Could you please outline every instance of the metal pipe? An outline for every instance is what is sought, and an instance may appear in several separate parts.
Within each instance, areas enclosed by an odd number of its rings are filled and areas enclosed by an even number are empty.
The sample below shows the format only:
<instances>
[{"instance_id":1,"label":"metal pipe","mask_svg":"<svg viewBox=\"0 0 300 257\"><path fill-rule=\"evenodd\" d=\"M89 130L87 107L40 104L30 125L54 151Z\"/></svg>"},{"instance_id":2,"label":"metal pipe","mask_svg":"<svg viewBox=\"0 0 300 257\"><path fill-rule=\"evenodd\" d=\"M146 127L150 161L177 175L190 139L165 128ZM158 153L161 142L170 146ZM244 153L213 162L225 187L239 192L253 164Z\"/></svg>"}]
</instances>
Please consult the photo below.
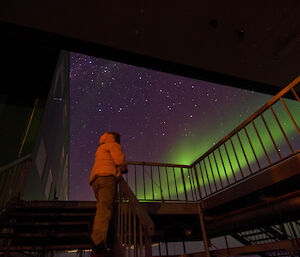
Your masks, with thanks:
<instances>
[{"instance_id":1,"label":"metal pipe","mask_svg":"<svg viewBox=\"0 0 300 257\"><path fill-rule=\"evenodd\" d=\"M176 190L177 200L179 200L178 191L176 179L175 170L173 166L173 173L175 185Z\"/></svg>"},{"instance_id":2,"label":"metal pipe","mask_svg":"<svg viewBox=\"0 0 300 257\"><path fill-rule=\"evenodd\" d=\"M162 201L164 198L163 196L162 185L161 179L160 170L160 169L158 165L158 169L159 181L161 196Z\"/></svg>"},{"instance_id":3,"label":"metal pipe","mask_svg":"<svg viewBox=\"0 0 300 257\"><path fill-rule=\"evenodd\" d=\"M205 194L205 196L209 195L207 193L206 187L206 184L204 180L203 172L201 168L201 162L199 162L199 166L200 172L202 178L203 186Z\"/></svg>"},{"instance_id":4,"label":"metal pipe","mask_svg":"<svg viewBox=\"0 0 300 257\"><path fill-rule=\"evenodd\" d=\"M256 154L254 150L253 146L247 131L246 127L243 128L246 134L248 141L249 142L253 153L256 160L257 164L260 170L261 168L261 167Z\"/></svg>"},{"instance_id":5,"label":"metal pipe","mask_svg":"<svg viewBox=\"0 0 300 257\"><path fill-rule=\"evenodd\" d=\"M294 89L293 87L291 90L296 98L299 103L300 101L300 99L298 95Z\"/></svg>"},{"instance_id":6,"label":"metal pipe","mask_svg":"<svg viewBox=\"0 0 300 257\"><path fill-rule=\"evenodd\" d=\"M270 108L274 116L276 121L279 126L282 133L292 153L294 152L294 151L284 131L278 119L278 118L273 109L271 105Z\"/></svg>"},{"instance_id":7,"label":"metal pipe","mask_svg":"<svg viewBox=\"0 0 300 257\"><path fill-rule=\"evenodd\" d=\"M185 181L184 177L183 168L181 168L181 172L183 185L184 188L185 200L188 201L188 197L186 187Z\"/></svg>"},{"instance_id":8,"label":"metal pipe","mask_svg":"<svg viewBox=\"0 0 300 257\"><path fill-rule=\"evenodd\" d=\"M152 166L150 166L151 181L152 191L152 197L154 201L154 190L153 179L153 175Z\"/></svg>"},{"instance_id":9,"label":"metal pipe","mask_svg":"<svg viewBox=\"0 0 300 257\"><path fill-rule=\"evenodd\" d=\"M300 130L294 119L287 106L283 99L284 98L280 98L281 101L284 106L284 107L293 123L298 132L299 136L300 134Z\"/></svg>"},{"instance_id":10,"label":"metal pipe","mask_svg":"<svg viewBox=\"0 0 300 257\"><path fill-rule=\"evenodd\" d=\"M213 155L215 163L219 177L219 179L221 184L221 188L223 188L223 183L220 173L218 165L216 160L215 153L214 151L213 154Z\"/></svg>"},{"instance_id":11,"label":"metal pipe","mask_svg":"<svg viewBox=\"0 0 300 257\"><path fill-rule=\"evenodd\" d=\"M230 158L226 145L226 142L224 142L224 146L227 157L230 165L233 177L235 182L236 182L236 179L234 171Z\"/></svg>"},{"instance_id":12,"label":"metal pipe","mask_svg":"<svg viewBox=\"0 0 300 257\"><path fill-rule=\"evenodd\" d=\"M260 115L268 132L268 133L271 138L273 144L279 157L279 159L282 159L282 157L278 148L273 137L267 124L263 116L263 114Z\"/></svg>"},{"instance_id":13,"label":"metal pipe","mask_svg":"<svg viewBox=\"0 0 300 257\"><path fill-rule=\"evenodd\" d=\"M216 192L217 190L217 186L214 174L213 169L211 163L210 157L208 154L208 158L211 171L214 183L215 187Z\"/></svg>"},{"instance_id":14,"label":"metal pipe","mask_svg":"<svg viewBox=\"0 0 300 257\"><path fill-rule=\"evenodd\" d=\"M240 163L235 149L234 145L232 141L232 138L230 138L230 142L234 152L234 154L238 164L240 172L241 172L242 178L244 178L243 171L242 171Z\"/></svg>"},{"instance_id":15,"label":"metal pipe","mask_svg":"<svg viewBox=\"0 0 300 257\"><path fill-rule=\"evenodd\" d=\"M226 169L223 158L219 147L218 150L220 156L224 171L228 186L230 184L229 181Z\"/></svg>"},{"instance_id":16,"label":"metal pipe","mask_svg":"<svg viewBox=\"0 0 300 257\"><path fill-rule=\"evenodd\" d=\"M207 170L207 168L206 164L205 159L203 159L204 167L204 168L206 175L208 183L208 184L210 191L210 195L212 192L212 191L209 178Z\"/></svg>"},{"instance_id":17,"label":"metal pipe","mask_svg":"<svg viewBox=\"0 0 300 257\"><path fill-rule=\"evenodd\" d=\"M207 235L204 221L204 217L201 205L201 201L198 205L198 212L200 221L202 236L205 250L206 256L206 257L210 257L209 244Z\"/></svg>"},{"instance_id":18,"label":"metal pipe","mask_svg":"<svg viewBox=\"0 0 300 257\"><path fill-rule=\"evenodd\" d=\"M259 139L260 143L267 158L269 164L271 164L271 162L266 150L263 143L261 138L259 134L255 124L254 121L251 121L252 124Z\"/></svg>"},{"instance_id":19,"label":"metal pipe","mask_svg":"<svg viewBox=\"0 0 300 257\"><path fill-rule=\"evenodd\" d=\"M171 200L170 188L169 184L169 180L168 176L167 167L165 167L165 169L167 184L168 192L169 200Z\"/></svg>"}]
</instances>

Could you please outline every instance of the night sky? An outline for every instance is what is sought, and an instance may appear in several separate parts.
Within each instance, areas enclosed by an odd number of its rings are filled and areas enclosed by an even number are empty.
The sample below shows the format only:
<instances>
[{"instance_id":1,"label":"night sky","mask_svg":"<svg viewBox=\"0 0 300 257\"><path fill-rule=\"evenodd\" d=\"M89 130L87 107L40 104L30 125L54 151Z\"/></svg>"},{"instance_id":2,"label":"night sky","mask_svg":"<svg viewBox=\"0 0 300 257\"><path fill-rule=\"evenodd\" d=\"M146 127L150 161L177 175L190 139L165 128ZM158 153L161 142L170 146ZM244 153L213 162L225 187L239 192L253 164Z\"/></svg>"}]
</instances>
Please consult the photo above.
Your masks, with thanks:
<instances>
[{"instance_id":1,"label":"night sky","mask_svg":"<svg viewBox=\"0 0 300 257\"><path fill-rule=\"evenodd\" d=\"M106 131L115 131L121 134L121 142L127 161L140 161L189 164L211 147L271 98L271 96L250 91L183 77L93 57L72 53L71 57L70 84L71 107L70 127L71 131L70 150L70 200L95 200L88 182L90 171L93 164L94 154L97 148L99 137Z\"/></svg>"}]
</instances>

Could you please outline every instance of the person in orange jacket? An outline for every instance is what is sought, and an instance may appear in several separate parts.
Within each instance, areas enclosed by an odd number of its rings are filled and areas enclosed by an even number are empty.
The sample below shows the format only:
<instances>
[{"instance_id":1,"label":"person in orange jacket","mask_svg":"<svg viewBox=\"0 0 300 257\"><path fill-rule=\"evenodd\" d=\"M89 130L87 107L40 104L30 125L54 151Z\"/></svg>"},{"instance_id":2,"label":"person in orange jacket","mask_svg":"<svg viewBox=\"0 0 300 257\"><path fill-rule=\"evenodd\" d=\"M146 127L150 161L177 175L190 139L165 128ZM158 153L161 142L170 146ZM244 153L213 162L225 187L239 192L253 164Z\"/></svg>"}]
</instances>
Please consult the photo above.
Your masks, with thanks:
<instances>
[{"instance_id":1,"label":"person in orange jacket","mask_svg":"<svg viewBox=\"0 0 300 257\"><path fill-rule=\"evenodd\" d=\"M115 199L117 180L127 168L126 166L124 153L120 144L120 135L115 132L106 132L100 137L99 146L95 154L95 161L90 176L89 182L92 187L97 200L96 209L96 214L94 219L93 230L91 236L94 245L93 247L92 256L103 251L107 251L107 233L110 221L111 221L113 210L113 203Z\"/></svg>"}]
</instances>

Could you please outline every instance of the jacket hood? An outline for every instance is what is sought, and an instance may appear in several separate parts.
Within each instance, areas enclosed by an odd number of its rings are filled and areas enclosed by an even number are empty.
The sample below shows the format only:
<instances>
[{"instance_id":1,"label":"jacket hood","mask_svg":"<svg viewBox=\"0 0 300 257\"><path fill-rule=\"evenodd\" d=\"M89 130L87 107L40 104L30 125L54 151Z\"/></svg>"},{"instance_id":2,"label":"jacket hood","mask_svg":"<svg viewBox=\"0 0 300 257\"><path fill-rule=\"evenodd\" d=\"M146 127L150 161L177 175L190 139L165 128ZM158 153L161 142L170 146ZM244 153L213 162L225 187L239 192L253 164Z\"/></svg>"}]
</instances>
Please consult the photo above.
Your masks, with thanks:
<instances>
[{"instance_id":1,"label":"jacket hood","mask_svg":"<svg viewBox=\"0 0 300 257\"><path fill-rule=\"evenodd\" d=\"M115 139L113 135L106 132L100 137L99 143L100 145L108 142L115 142Z\"/></svg>"}]
</instances>

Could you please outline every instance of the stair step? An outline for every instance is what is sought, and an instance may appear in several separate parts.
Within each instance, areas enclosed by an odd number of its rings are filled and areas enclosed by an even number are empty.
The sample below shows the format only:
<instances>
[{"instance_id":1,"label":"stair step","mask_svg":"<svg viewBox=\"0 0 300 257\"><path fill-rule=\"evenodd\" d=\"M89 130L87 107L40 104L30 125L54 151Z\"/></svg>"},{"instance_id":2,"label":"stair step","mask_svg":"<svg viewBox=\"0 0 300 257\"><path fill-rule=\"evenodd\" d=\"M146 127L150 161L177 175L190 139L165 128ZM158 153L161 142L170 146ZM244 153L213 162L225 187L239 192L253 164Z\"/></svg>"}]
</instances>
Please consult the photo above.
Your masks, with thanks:
<instances>
[{"instance_id":1,"label":"stair step","mask_svg":"<svg viewBox=\"0 0 300 257\"><path fill-rule=\"evenodd\" d=\"M11 222L11 223L4 222L0 223L0 228L9 227L17 227L34 226L77 226L90 225L91 223L92 222L84 221L65 221L61 222L53 221L52 222L46 221L29 221L27 222L21 222L15 223Z\"/></svg>"},{"instance_id":2,"label":"stair step","mask_svg":"<svg viewBox=\"0 0 300 257\"><path fill-rule=\"evenodd\" d=\"M13 212L12 214L11 212L11 217L65 217L94 217L95 215L95 213L94 212L86 213L80 213L68 212L50 213L23 213Z\"/></svg>"},{"instance_id":3,"label":"stair step","mask_svg":"<svg viewBox=\"0 0 300 257\"><path fill-rule=\"evenodd\" d=\"M31 238L29 239L36 238L60 238L69 237L67 238L76 237L80 237L85 238L89 237L89 233L87 232L77 232L61 233L46 231L48 232L42 232L26 233L8 232L4 232L0 233L0 238L11 238L13 235L13 238Z\"/></svg>"},{"instance_id":4,"label":"stair step","mask_svg":"<svg viewBox=\"0 0 300 257\"><path fill-rule=\"evenodd\" d=\"M68 243L70 244L58 245L52 245L34 246L10 246L8 250L7 247L1 246L0 247L0 251L8 251L6 250L13 252L32 251L49 250L64 250L91 249L92 247L93 246L89 243L82 244L75 243L77 244L72 244Z\"/></svg>"}]
</instances>

